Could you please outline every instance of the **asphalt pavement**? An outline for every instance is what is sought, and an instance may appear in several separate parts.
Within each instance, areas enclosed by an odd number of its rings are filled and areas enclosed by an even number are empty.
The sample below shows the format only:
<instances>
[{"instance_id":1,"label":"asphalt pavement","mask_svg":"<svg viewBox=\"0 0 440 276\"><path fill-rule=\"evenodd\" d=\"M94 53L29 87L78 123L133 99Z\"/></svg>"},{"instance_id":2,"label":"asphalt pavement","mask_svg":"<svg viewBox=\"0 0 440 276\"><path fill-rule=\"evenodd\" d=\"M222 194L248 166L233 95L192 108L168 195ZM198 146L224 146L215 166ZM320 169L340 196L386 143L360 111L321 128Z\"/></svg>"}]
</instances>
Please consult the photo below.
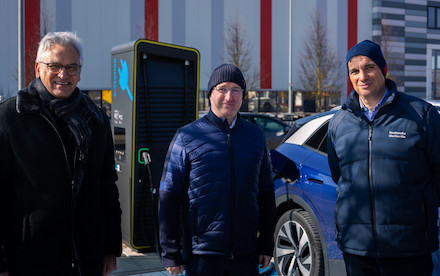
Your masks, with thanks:
<instances>
[{"instance_id":1,"label":"asphalt pavement","mask_svg":"<svg viewBox=\"0 0 440 276\"><path fill-rule=\"evenodd\" d=\"M123 245L123 252L121 257L117 258L117 265L118 269L110 275L115 276L126 275L135 276L159 276L170 275L164 268L157 253L139 253L124 244Z\"/></svg>"},{"instance_id":2,"label":"asphalt pavement","mask_svg":"<svg viewBox=\"0 0 440 276\"><path fill-rule=\"evenodd\" d=\"M124 244L123 245L123 252L121 257L117 258L117 265L118 269L110 275L115 276L127 275L134 276L171 276L164 268L157 253L139 253ZM264 275L271 276L277 276L275 269L269 269L272 271Z\"/></svg>"}]
</instances>

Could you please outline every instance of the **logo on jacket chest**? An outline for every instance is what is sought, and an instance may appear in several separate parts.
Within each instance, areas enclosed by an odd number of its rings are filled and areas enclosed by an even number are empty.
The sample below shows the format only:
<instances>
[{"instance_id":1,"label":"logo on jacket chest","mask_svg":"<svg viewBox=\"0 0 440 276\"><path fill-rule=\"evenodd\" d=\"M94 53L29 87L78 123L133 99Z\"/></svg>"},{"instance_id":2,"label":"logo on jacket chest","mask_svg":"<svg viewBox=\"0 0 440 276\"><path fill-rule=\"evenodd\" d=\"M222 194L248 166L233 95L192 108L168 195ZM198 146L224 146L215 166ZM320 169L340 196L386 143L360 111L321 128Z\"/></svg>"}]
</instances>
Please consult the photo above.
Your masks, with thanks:
<instances>
[{"instance_id":1,"label":"logo on jacket chest","mask_svg":"<svg viewBox=\"0 0 440 276\"><path fill-rule=\"evenodd\" d=\"M406 139L407 137L407 133L403 131L389 131L388 137L391 138Z\"/></svg>"}]
</instances>

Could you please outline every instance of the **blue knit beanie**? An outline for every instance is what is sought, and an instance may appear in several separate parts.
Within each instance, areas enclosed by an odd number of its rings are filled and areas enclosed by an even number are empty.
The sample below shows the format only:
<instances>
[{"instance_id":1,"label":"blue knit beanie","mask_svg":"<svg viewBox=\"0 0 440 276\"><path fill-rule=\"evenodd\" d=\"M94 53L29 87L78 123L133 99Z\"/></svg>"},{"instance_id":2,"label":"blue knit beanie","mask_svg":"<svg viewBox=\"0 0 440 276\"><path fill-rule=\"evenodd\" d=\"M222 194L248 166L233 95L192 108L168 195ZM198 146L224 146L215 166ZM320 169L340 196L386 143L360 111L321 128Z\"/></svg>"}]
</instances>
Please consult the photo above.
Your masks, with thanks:
<instances>
[{"instance_id":1,"label":"blue knit beanie","mask_svg":"<svg viewBox=\"0 0 440 276\"><path fill-rule=\"evenodd\" d=\"M348 70L348 63L352 57L360 55L369 57L372 60L376 63L381 70L384 76L386 76L387 72L387 66L381 50L379 45L369 40L365 40L361 42L352 47L348 52L346 56L346 60L347 68Z\"/></svg>"},{"instance_id":2,"label":"blue knit beanie","mask_svg":"<svg viewBox=\"0 0 440 276\"><path fill-rule=\"evenodd\" d=\"M216 68L213 72L209 80L208 85L208 100L210 96L213 88L213 87L223 82L233 82L239 85L243 90L243 98L245 95L244 91L246 90L246 83L242 73L239 68L238 69L235 65L229 64L223 64Z\"/></svg>"}]
</instances>

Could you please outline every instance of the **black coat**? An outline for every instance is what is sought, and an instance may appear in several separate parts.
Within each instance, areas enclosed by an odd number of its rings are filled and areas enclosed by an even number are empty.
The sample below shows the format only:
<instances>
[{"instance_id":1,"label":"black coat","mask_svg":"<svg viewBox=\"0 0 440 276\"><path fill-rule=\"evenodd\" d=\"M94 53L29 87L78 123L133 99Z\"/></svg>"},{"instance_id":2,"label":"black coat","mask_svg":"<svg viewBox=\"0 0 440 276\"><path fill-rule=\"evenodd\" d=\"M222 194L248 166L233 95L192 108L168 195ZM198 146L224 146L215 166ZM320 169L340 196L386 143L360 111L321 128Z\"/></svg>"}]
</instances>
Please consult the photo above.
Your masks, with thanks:
<instances>
[{"instance_id":1,"label":"black coat","mask_svg":"<svg viewBox=\"0 0 440 276\"><path fill-rule=\"evenodd\" d=\"M120 257L121 249L121 233L120 222L121 211L118 199L118 192L115 182L117 178L114 168L114 153L111 129L106 115L101 111L104 119L102 123L91 122L92 135L83 180L76 197L72 197L72 178L61 137L54 125L43 112L38 96L25 88L25 92L0 104L0 245L4 248L0 253L0 271L16 271L18 275L24 274L26 270L33 271L33 275L49 275L46 269L52 269L54 275L62 275L62 271L68 272L71 267L72 255L76 255L83 275L100 275L104 255L113 254ZM92 101L87 98L88 104L93 105Z\"/></svg>"}]
</instances>

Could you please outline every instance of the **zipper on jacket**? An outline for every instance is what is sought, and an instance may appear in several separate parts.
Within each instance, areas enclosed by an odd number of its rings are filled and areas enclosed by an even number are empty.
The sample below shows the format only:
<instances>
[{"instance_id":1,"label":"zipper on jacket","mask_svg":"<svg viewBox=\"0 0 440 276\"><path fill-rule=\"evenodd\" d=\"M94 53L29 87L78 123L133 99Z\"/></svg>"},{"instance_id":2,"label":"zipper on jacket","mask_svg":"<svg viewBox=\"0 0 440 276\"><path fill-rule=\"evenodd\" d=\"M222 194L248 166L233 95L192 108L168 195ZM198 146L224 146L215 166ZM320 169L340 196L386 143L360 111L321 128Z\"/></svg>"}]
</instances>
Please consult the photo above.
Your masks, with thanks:
<instances>
[{"instance_id":1,"label":"zipper on jacket","mask_svg":"<svg viewBox=\"0 0 440 276\"><path fill-rule=\"evenodd\" d=\"M375 208L374 197L373 189L372 170L372 141L373 129L373 125L371 122L369 125L369 134L368 141L369 147L368 168L369 187L370 189L370 197L371 207L372 217L373 235L376 248L376 255L378 256L379 254L378 239L377 235L376 222Z\"/></svg>"},{"instance_id":2,"label":"zipper on jacket","mask_svg":"<svg viewBox=\"0 0 440 276\"><path fill-rule=\"evenodd\" d=\"M71 179L73 179L71 172L71 171L69 163L66 149L63 141L61 136L53 123L45 116L41 114L40 114L52 127L57 135L61 143L63 150L65 159L69 173L70 180ZM72 181L73 183L73 180Z\"/></svg>"},{"instance_id":3,"label":"zipper on jacket","mask_svg":"<svg viewBox=\"0 0 440 276\"><path fill-rule=\"evenodd\" d=\"M40 117L41 115L51 126L57 135L61 143L63 150L66 163L69 175L69 177L71 180L71 189L72 193L71 206L73 205L73 198L74 192L75 182L73 178L72 173L68 159L67 151L61 136L55 126L47 117L40 113ZM74 241L73 240L73 227L72 229L72 268L76 264L75 257L78 261L79 260L77 252L78 252ZM78 265L79 274L82 275L82 271L80 266ZM70 222L73 224L73 221Z\"/></svg>"},{"instance_id":4,"label":"zipper on jacket","mask_svg":"<svg viewBox=\"0 0 440 276\"><path fill-rule=\"evenodd\" d=\"M197 202L195 202L194 205L193 213L193 217L194 223L193 221L194 229L194 241L197 245L199 243L198 236L198 222L197 224L198 216L198 209Z\"/></svg>"},{"instance_id":5,"label":"zipper on jacket","mask_svg":"<svg viewBox=\"0 0 440 276\"><path fill-rule=\"evenodd\" d=\"M230 250L231 260L235 259L234 258L233 246L234 242L235 235L234 234L234 219L235 197L235 170L234 166L233 149L231 137L231 130L228 125L226 120L225 124L227 136L228 148L230 161L231 177L231 181L230 185L231 191L231 232Z\"/></svg>"}]
</instances>

